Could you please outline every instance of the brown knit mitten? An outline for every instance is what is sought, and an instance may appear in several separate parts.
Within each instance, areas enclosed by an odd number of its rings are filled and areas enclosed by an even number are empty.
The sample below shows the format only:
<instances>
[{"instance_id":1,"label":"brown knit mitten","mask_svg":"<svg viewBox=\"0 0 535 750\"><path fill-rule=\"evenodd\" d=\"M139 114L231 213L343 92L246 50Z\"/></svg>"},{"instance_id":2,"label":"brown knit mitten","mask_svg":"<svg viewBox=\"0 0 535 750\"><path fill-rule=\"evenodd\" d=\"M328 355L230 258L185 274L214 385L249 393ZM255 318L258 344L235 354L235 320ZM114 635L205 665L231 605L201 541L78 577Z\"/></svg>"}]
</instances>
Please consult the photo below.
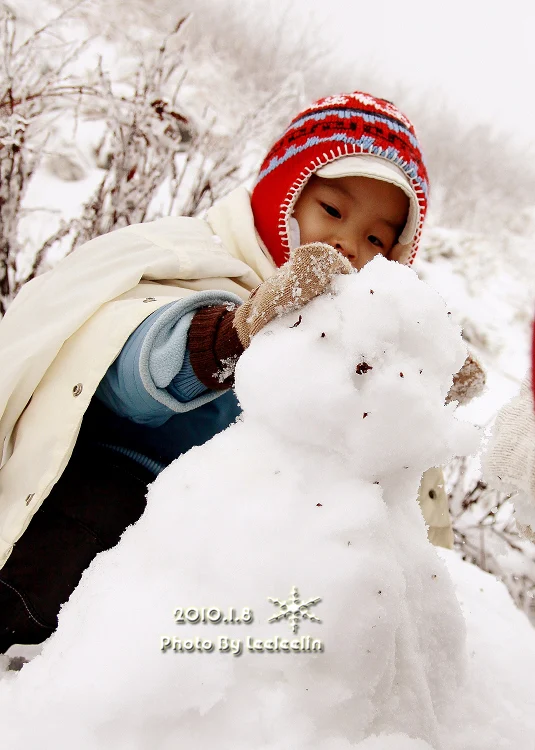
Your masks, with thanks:
<instances>
[{"instance_id":1,"label":"brown knit mitten","mask_svg":"<svg viewBox=\"0 0 535 750\"><path fill-rule=\"evenodd\" d=\"M482 394L484 390L486 382L486 375L481 365L474 355L469 353L462 367L453 377L453 384L446 397L446 405L452 401L458 401L460 405L464 405Z\"/></svg>"},{"instance_id":2,"label":"brown knit mitten","mask_svg":"<svg viewBox=\"0 0 535 750\"><path fill-rule=\"evenodd\" d=\"M257 287L244 304L235 309L231 306L221 305L200 309L194 316L189 330L188 343L191 364L196 376L203 384L212 389L226 389L232 386L236 361L255 335L268 323L276 317L301 308L315 297L325 292L334 276L338 274L347 274L353 271L351 264L337 251L329 245L321 243L312 243L295 248L291 253L289 260L271 277Z\"/></svg>"},{"instance_id":3,"label":"brown knit mitten","mask_svg":"<svg viewBox=\"0 0 535 750\"><path fill-rule=\"evenodd\" d=\"M334 276L338 274L348 274L354 270L348 260L331 246L323 243L310 243L296 248L291 252L289 260L271 277L254 290L247 301L237 309L234 315L234 326L244 349L249 345L252 337L274 318L301 308L315 297L325 292Z\"/></svg>"},{"instance_id":4,"label":"brown knit mitten","mask_svg":"<svg viewBox=\"0 0 535 750\"><path fill-rule=\"evenodd\" d=\"M199 309L193 317L188 336L188 346L191 364L196 377L207 387L214 390L224 390L232 387L234 379L234 368L238 358L244 350L233 324L235 309L230 305L217 305Z\"/></svg>"}]
</instances>

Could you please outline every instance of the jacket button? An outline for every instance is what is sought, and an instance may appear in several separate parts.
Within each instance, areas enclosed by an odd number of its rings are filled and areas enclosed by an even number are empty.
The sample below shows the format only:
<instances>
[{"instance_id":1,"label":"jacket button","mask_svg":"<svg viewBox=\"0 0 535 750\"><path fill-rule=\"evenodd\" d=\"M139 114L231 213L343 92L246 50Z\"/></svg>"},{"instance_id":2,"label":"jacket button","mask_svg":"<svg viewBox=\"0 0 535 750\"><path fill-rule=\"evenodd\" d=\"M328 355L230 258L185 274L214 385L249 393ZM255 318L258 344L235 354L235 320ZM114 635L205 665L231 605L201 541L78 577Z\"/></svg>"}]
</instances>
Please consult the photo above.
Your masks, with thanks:
<instances>
[{"instance_id":1,"label":"jacket button","mask_svg":"<svg viewBox=\"0 0 535 750\"><path fill-rule=\"evenodd\" d=\"M82 383L77 383L73 388L72 392L74 397L78 396L82 393L83 387Z\"/></svg>"},{"instance_id":2,"label":"jacket button","mask_svg":"<svg viewBox=\"0 0 535 750\"><path fill-rule=\"evenodd\" d=\"M435 499L436 498L436 494L435 490L431 489L430 491L429 489L429 496L431 499Z\"/></svg>"},{"instance_id":3,"label":"jacket button","mask_svg":"<svg viewBox=\"0 0 535 750\"><path fill-rule=\"evenodd\" d=\"M143 300L144 303L153 302L157 301L156 300L156 298L152 297L148 297Z\"/></svg>"}]
</instances>

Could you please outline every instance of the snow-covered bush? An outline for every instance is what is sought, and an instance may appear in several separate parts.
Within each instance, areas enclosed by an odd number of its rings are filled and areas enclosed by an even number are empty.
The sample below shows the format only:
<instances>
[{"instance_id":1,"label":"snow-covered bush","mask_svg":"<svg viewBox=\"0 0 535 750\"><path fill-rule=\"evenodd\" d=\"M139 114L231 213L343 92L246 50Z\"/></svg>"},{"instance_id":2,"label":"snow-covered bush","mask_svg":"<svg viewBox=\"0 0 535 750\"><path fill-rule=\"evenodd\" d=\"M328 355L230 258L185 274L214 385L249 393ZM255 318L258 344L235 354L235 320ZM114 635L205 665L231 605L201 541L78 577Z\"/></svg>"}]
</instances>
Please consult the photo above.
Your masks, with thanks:
<instances>
[{"instance_id":1,"label":"snow-covered bush","mask_svg":"<svg viewBox=\"0 0 535 750\"><path fill-rule=\"evenodd\" d=\"M454 533L454 546L463 559L494 575L505 584L514 601L535 625L535 544L517 533L514 515L514 497L489 487L482 480L473 459L464 457L455 459L446 467L445 476Z\"/></svg>"},{"instance_id":2,"label":"snow-covered bush","mask_svg":"<svg viewBox=\"0 0 535 750\"><path fill-rule=\"evenodd\" d=\"M239 121L223 124L216 110L191 105L191 91L183 84L193 64L183 32L184 18L159 43L129 51L121 66L112 64L109 71L98 53L100 41L91 38L81 23L77 8L69 10L34 31L27 22L20 41L18 18L5 6L1 49L8 74L0 94L0 166L2 180L0 266L0 315L23 283L87 240L120 227L169 214L194 215L252 176L261 154L302 98L300 77L290 76L261 103L256 97ZM30 212L24 200L31 182L47 172L67 180L83 179L90 158L93 173L100 175L96 189L87 192L77 212L69 217L61 205L55 227L35 241L35 230L29 231L32 241L24 241ZM98 137L91 155L78 141L81 135L95 141L86 127L91 124ZM72 27L63 28L67 21L75 25L82 42L70 43Z\"/></svg>"},{"instance_id":3,"label":"snow-covered bush","mask_svg":"<svg viewBox=\"0 0 535 750\"><path fill-rule=\"evenodd\" d=\"M79 97L91 90L84 82L77 81L70 73L70 65L83 48L84 43L60 42L52 35L52 28L47 24L37 29L29 38L19 40L16 15L6 6L0 5L0 57L2 61L2 75L0 83L0 315L4 313L9 302L20 286L21 281L17 276L17 264L23 250L18 233L19 222L23 211L23 200L30 180L37 168L46 143L52 120L68 107L75 107ZM60 27L68 14L60 14L53 25ZM41 259L38 251L31 274L36 270Z\"/></svg>"}]
</instances>

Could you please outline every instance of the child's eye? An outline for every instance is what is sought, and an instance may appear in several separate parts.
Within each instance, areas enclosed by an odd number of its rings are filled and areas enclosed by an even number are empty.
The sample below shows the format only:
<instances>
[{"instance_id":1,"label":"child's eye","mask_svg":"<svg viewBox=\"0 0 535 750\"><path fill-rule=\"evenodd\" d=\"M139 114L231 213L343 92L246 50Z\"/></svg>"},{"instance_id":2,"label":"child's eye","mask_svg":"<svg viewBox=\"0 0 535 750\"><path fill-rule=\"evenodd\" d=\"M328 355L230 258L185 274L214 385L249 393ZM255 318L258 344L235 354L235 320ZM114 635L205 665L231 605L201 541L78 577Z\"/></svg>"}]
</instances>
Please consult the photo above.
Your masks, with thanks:
<instances>
[{"instance_id":1,"label":"child's eye","mask_svg":"<svg viewBox=\"0 0 535 750\"><path fill-rule=\"evenodd\" d=\"M339 211L334 207L323 203L321 204L324 210L331 216L335 218L340 219L341 215Z\"/></svg>"},{"instance_id":2,"label":"child's eye","mask_svg":"<svg viewBox=\"0 0 535 750\"><path fill-rule=\"evenodd\" d=\"M371 235L367 238L370 242L378 247L383 248L383 244L381 240L375 236Z\"/></svg>"}]
</instances>

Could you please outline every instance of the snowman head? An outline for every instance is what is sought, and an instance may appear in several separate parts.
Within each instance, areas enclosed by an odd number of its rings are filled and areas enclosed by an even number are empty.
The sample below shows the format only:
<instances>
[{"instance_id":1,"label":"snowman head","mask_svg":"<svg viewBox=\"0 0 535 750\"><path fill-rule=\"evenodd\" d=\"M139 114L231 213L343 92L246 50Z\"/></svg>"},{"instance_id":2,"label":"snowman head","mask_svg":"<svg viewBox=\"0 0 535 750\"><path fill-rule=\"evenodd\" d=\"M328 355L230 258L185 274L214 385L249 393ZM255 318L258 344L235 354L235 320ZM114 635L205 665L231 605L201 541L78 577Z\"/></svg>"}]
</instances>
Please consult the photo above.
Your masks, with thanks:
<instances>
[{"instance_id":1,"label":"snowman head","mask_svg":"<svg viewBox=\"0 0 535 750\"><path fill-rule=\"evenodd\" d=\"M276 319L255 336L250 347L239 360L236 370L236 392L244 411L244 418L254 420L283 440L287 440L339 455L362 479L375 480L408 467L418 472L443 462L455 453L466 450L469 427L453 418L454 405L445 406L444 401L452 382L452 375L460 369L466 356L460 328L452 322L443 300L408 267L376 257L358 273L336 277L329 292L313 300L300 311Z\"/></svg>"}]
</instances>

